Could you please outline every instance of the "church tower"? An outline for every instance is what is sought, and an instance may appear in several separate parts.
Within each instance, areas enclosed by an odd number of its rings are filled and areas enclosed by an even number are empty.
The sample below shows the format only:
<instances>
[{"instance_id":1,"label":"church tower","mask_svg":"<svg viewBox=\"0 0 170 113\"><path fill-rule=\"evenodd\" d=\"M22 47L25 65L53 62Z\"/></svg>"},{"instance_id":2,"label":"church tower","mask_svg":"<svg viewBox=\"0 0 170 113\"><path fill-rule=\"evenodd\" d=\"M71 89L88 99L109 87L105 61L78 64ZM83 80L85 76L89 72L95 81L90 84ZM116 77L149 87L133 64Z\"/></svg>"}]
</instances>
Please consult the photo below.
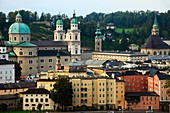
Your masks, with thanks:
<instances>
[{"instance_id":1,"label":"church tower","mask_svg":"<svg viewBox=\"0 0 170 113\"><path fill-rule=\"evenodd\" d=\"M6 47L4 42L4 38L1 33L0 31L0 60L3 59L4 60L8 60L7 47Z\"/></svg>"},{"instance_id":2,"label":"church tower","mask_svg":"<svg viewBox=\"0 0 170 113\"><path fill-rule=\"evenodd\" d=\"M66 35L66 39L68 43L68 50L71 54L72 63L73 62L80 61L81 59L81 45L80 34L80 30L78 28L78 20L77 20L75 12L74 13L70 23L70 30L69 28Z\"/></svg>"},{"instance_id":3,"label":"church tower","mask_svg":"<svg viewBox=\"0 0 170 113\"><path fill-rule=\"evenodd\" d=\"M97 28L95 34L96 35L95 38L95 51L99 51L97 52L102 51L102 38L100 29L100 25L98 21Z\"/></svg>"},{"instance_id":4,"label":"church tower","mask_svg":"<svg viewBox=\"0 0 170 113\"><path fill-rule=\"evenodd\" d=\"M156 15L155 16L154 23L152 27L152 33L150 34L155 35L159 35L159 28Z\"/></svg>"},{"instance_id":5,"label":"church tower","mask_svg":"<svg viewBox=\"0 0 170 113\"><path fill-rule=\"evenodd\" d=\"M60 13L58 16L58 20L56 22L56 30L54 32L54 41L64 41L65 39L65 31L63 29L63 23Z\"/></svg>"}]
</instances>

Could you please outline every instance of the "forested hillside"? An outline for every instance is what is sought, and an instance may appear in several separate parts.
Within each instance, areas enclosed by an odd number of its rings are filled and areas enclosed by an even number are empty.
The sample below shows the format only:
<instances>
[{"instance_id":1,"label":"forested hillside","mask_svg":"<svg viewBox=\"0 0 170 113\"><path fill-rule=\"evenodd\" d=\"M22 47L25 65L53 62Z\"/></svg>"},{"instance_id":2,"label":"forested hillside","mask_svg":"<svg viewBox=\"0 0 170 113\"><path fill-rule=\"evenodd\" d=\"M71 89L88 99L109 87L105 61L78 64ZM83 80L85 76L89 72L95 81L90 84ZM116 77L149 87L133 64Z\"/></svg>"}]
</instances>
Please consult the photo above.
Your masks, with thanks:
<instances>
[{"instance_id":1,"label":"forested hillside","mask_svg":"<svg viewBox=\"0 0 170 113\"><path fill-rule=\"evenodd\" d=\"M92 12L92 13L85 16L85 17L81 16L77 16L77 17L79 21L79 28L81 29L81 33L82 47L87 47L93 49L94 47L94 41L95 33L97 22L100 22L101 28L103 35L105 35L105 39L103 42L103 49L108 50L114 49L115 50L127 50L129 45L130 44L134 43L135 44L142 45L149 36L150 34L155 15L156 15L159 24L160 30L160 36L166 38L170 38L170 10L166 12L162 13L161 13L154 11L149 11L149 10L145 12L144 11L140 11L128 12L130 11L122 12L120 11L107 14L103 13L98 13ZM21 10L20 12L21 16L22 14L23 22L30 26L31 32L32 40L53 40L53 31L55 28L55 23L57 19L57 15L52 15L49 13L45 13L39 14L36 12ZM17 10L13 12L9 12L6 16L4 12L0 12L0 30L6 39L8 40L8 34L7 34L9 26L14 22L15 22L15 15L17 14ZM62 14L62 16L64 24L64 28L66 31L69 27L69 23L70 19L66 14ZM106 25L109 23L113 23L115 27L115 29L106 29ZM108 33L112 35L107 36Z\"/></svg>"}]
</instances>

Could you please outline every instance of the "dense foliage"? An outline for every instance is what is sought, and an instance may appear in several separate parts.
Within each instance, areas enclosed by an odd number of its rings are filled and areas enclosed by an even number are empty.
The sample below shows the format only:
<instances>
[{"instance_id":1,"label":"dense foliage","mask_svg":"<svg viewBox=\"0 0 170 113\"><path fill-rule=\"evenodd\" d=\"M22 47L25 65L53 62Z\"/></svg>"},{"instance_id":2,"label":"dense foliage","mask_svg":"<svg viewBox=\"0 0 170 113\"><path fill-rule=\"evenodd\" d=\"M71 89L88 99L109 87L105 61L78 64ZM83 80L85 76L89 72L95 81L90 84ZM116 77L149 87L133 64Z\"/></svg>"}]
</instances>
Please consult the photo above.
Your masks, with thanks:
<instances>
[{"instance_id":1,"label":"dense foliage","mask_svg":"<svg viewBox=\"0 0 170 113\"><path fill-rule=\"evenodd\" d=\"M57 79L55 85L54 83L54 87L52 91L51 92L51 97L54 102L57 103L62 106L62 110L64 110L64 106L71 106L72 104L72 93L73 95L72 85L67 78L59 78L61 79Z\"/></svg>"},{"instance_id":2,"label":"dense foliage","mask_svg":"<svg viewBox=\"0 0 170 113\"><path fill-rule=\"evenodd\" d=\"M104 13L99 13L93 12L89 14L84 17L83 16L79 16L77 17L79 21L80 21L79 26L81 30L82 40L82 45L83 47L87 47L93 49L94 47L94 41L95 33L97 22L100 22L101 26L102 33L104 34L106 38L107 39L103 41L103 49L108 49L108 50L112 49L117 50L125 50L127 49L129 44L136 43L134 44L142 45L149 36L151 31L152 26L155 15L157 15L157 19L159 24L160 30L160 36L165 38L169 38L170 34L170 9L166 12L162 13L154 11L149 11L149 10L145 12L143 11L136 11L132 12L128 11L124 12L120 11L106 14ZM55 24L57 19L57 15L52 15L49 13L43 13L39 15L37 12L34 12L22 10L20 12L23 18L23 22L24 22L30 26L32 33L32 40L52 40L53 38L53 31L55 28ZM15 21L15 16L17 13L17 11L13 12L9 12L6 16L3 12L0 12L0 30L4 36L8 39L7 30L11 24ZM66 31L69 27L69 23L70 19L68 18L66 14L62 14L62 17L64 21L64 28ZM108 29L106 29L106 25L109 23L114 23L115 28L114 30ZM32 22L36 22L38 21L43 22L45 21L50 22L50 26L45 25L41 24L36 24ZM111 33L111 37L106 35L108 32ZM123 33L123 28L125 32L125 34L121 34ZM126 47L122 47L123 44ZM8 22L5 20L8 19Z\"/></svg>"}]
</instances>

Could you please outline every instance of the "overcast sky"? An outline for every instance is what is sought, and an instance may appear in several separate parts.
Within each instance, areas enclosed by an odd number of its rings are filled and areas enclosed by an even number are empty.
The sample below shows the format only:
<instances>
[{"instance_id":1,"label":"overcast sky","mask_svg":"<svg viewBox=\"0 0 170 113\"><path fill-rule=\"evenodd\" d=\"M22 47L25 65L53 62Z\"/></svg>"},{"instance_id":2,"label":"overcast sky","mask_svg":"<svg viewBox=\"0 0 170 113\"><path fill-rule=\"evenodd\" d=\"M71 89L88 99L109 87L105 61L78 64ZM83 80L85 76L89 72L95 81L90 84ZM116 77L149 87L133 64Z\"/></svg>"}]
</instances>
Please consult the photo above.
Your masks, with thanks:
<instances>
[{"instance_id":1,"label":"overcast sky","mask_svg":"<svg viewBox=\"0 0 170 113\"><path fill-rule=\"evenodd\" d=\"M0 0L0 12L4 12L7 14L9 13L7 12L18 10L23 10L21 9L32 11L32 12L37 11L39 14L39 16L41 12L49 13L53 14L51 15L57 14L60 12L62 14L64 13L68 15L69 17L72 16L73 12L74 8L78 16L80 15L84 16L92 12L96 12L98 13L100 12L105 13L109 13L119 11L124 11L128 10L131 11L138 10L136 11L142 10L146 11L147 10L151 10L151 11L155 10L161 12L167 12L170 8L170 0Z\"/></svg>"}]
</instances>

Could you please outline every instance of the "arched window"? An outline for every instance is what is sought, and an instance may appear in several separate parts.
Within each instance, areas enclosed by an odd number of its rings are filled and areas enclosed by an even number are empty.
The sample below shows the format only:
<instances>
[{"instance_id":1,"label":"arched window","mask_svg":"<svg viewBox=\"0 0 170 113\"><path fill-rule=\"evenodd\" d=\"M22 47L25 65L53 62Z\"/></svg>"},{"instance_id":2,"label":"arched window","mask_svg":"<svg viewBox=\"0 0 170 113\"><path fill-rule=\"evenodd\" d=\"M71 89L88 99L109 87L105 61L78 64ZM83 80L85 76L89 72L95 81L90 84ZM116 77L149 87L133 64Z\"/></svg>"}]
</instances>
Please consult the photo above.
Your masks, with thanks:
<instances>
[{"instance_id":1,"label":"arched window","mask_svg":"<svg viewBox=\"0 0 170 113\"><path fill-rule=\"evenodd\" d=\"M60 37L61 41L63 37L62 38L62 34Z\"/></svg>"},{"instance_id":2,"label":"arched window","mask_svg":"<svg viewBox=\"0 0 170 113\"><path fill-rule=\"evenodd\" d=\"M29 55L32 55L32 52L29 52Z\"/></svg>"},{"instance_id":3,"label":"arched window","mask_svg":"<svg viewBox=\"0 0 170 113\"><path fill-rule=\"evenodd\" d=\"M146 52L150 55L150 51Z\"/></svg>"},{"instance_id":4,"label":"arched window","mask_svg":"<svg viewBox=\"0 0 170 113\"><path fill-rule=\"evenodd\" d=\"M162 51L160 51L160 55L162 55Z\"/></svg>"},{"instance_id":5,"label":"arched window","mask_svg":"<svg viewBox=\"0 0 170 113\"><path fill-rule=\"evenodd\" d=\"M77 54L78 52L76 49L75 53Z\"/></svg>"},{"instance_id":6,"label":"arched window","mask_svg":"<svg viewBox=\"0 0 170 113\"><path fill-rule=\"evenodd\" d=\"M156 55L156 51L155 50L153 54Z\"/></svg>"},{"instance_id":7,"label":"arched window","mask_svg":"<svg viewBox=\"0 0 170 113\"><path fill-rule=\"evenodd\" d=\"M23 54L22 50L20 53L19 51L19 55L23 55Z\"/></svg>"},{"instance_id":8,"label":"arched window","mask_svg":"<svg viewBox=\"0 0 170 113\"><path fill-rule=\"evenodd\" d=\"M14 37L14 40L16 40L16 37Z\"/></svg>"},{"instance_id":9,"label":"arched window","mask_svg":"<svg viewBox=\"0 0 170 113\"><path fill-rule=\"evenodd\" d=\"M70 41L71 39L71 34L70 36Z\"/></svg>"},{"instance_id":10,"label":"arched window","mask_svg":"<svg viewBox=\"0 0 170 113\"><path fill-rule=\"evenodd\" d=\"M100 45L100 43L97 44Z\"/></svg>"},{"instance_id":11,"label":"arched window","mask_svg":"<svg viewBox=\"0 0 170 113\"><path fill-rule=\"evenodd\" d=\"M22 36L21 38L22 42L24 39Z\"/></svg>"},{"instance_id":12,"label":"arched window","mask_svg":"<svg viewBox=\"0 0 170 113\"><path fill-rule=\"evenodd\" d=\"M57 35L56 38L57 40Z\"/></svg>"},{"instance_id":13,"label":"arched window","mask_svg":"<svg viewBox=\"0 0 170 113\"><path fill-rule=\"evenodd\" d=\"M75 40L77 40L77 34L75 37Z\"/></svg>"},{"instance_id":14,"label":"arched window","mask_svg":"<svg viewBox=\"0 0 170 113\"><path fill-rule=\"evenodd\" d=\"M164 51L164 55L166 55L166 51Z\"/></svg>"}]
</instances>

